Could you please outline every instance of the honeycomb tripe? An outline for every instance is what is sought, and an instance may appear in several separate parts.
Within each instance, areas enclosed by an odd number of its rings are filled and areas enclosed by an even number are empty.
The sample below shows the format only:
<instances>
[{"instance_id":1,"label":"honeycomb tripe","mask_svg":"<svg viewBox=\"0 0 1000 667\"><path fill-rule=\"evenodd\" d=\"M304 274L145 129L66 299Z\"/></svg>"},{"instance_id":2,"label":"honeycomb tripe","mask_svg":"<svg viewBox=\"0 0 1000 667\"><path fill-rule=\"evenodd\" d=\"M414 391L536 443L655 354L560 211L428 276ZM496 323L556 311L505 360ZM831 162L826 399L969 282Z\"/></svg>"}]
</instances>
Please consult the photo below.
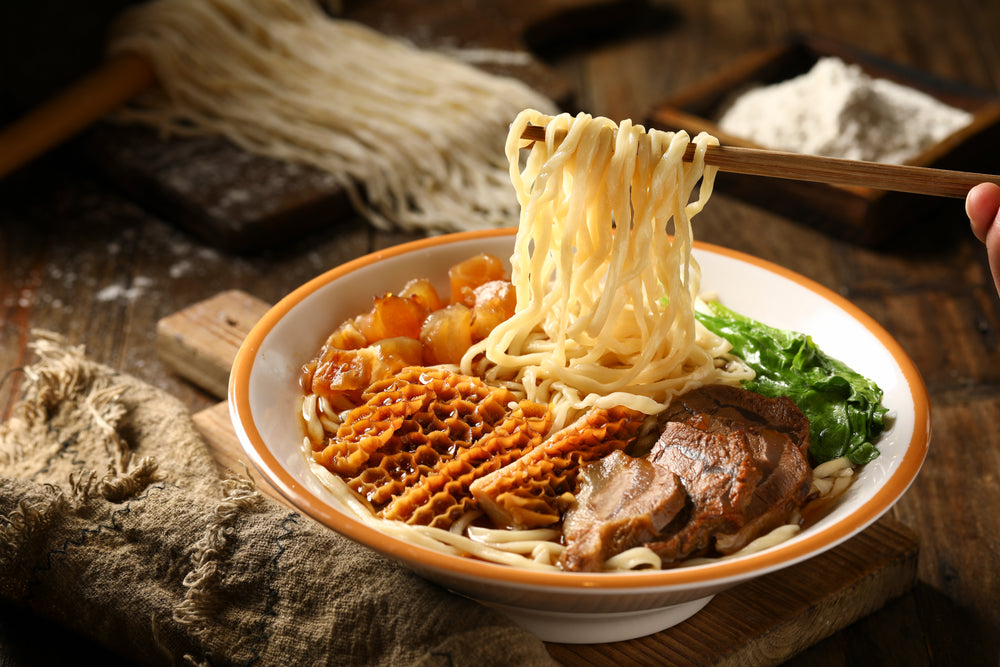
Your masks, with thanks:
<instances>
[{"instance_id":1,"label":"honeycomb tripe","mask_svg":"<svg viewBox=\"0 0 1000 667\"><path fill-rule=\"evenodd\" d=\"M335 434L320 451L314 453L315 461L345 479L352 488L378 508L438 465L442 456L451 458L459 448L466 447L491 429L508 411L507 405L516 399L507 389L489 386L480 380L438 368L410 367L391 377L375 383L363 394L365 403L349 412Z\"/></svg>"},{"instance_id":2,"label":"honeycomb tripe","mask_svg":"<svg viewBox=\"0 0 1000 667\"><path fill-rule=\"evenodd\" d=\"M552 424L552 417L547 406L524 400L490 431L469 446L462 449L451 460L443 460L434 472L427 474L391 501L380 513L383 518L404 521L411 524L426 525L447 529L466 512L475 511L478 506L469 489L474 481L509 464L540 443Z\"/></svg>"},{"instance_id":3,"label":"honeycomb tripe","mask_svg":"<svg viewBox=\"0 0 1000 667\"><path fill-rule=\"evenodd\" d=\"M475 481L470 488L479 505L498 525L521 529L541 527L556 523L571 500L577 474L581 464L598 459L617 449L623 449L635 439L645 418L644 414L626 407L592 408L570 425L552 435L549 439L509 465Z\"/></svg>"}]
</instances>

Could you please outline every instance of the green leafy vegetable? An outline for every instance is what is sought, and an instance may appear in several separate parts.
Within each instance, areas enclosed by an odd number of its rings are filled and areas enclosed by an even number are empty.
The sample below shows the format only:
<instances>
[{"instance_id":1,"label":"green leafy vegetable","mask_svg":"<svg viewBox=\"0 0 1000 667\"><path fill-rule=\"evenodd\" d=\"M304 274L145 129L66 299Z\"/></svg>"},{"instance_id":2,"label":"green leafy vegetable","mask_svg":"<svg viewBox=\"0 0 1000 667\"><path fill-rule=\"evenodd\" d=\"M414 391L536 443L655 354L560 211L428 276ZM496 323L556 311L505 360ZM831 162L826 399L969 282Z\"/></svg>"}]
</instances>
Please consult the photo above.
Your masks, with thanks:
<instances>
[{"instance_id":1,"label":"green leafy vegetable","mask_svg":"<svg viewBox=\"0 0 1000 667\"><path fill-rule=\"evenodd\" d=\"M865 464L880 455L873 442L884 431L886 409L881 403L882 391L875 383L859 374L841 362L824 354L807 335L773 328L741 315L716 302L703 303L709 312L700 311L695 314L705 327L728 340L733 346L732 352L743 359L756 373L756 378L743 384L746 389L770 397L789 396L810 420L810 453L816 464L846 455L854 464Z\"/></svg>"}]
</instances>

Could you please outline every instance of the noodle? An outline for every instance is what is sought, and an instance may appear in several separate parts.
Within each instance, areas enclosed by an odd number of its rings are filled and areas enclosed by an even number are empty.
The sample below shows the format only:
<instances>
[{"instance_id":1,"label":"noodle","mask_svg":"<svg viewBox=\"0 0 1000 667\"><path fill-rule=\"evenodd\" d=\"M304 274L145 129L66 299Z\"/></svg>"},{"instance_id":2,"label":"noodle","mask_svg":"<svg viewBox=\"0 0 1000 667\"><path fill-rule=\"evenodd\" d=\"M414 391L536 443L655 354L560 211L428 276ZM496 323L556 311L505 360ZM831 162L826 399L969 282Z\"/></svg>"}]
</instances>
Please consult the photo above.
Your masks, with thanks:
<instances>
[{"instance_id":1,"label":"noodle","mask_svg":"<svg viewBox=\"0 0 1000 667\"><path fill-rule=\"evenodd\" d=\"M820 464L813 471L813 490L819 494L819 498L826 500L831 500L840 496L847 488L853 480L853 465L848 457L840 457Z\"/></svg>"},{"instance_id":2,"label":"noodle","mask_svg":"<svg viewBox=\"0 0 1000 667\"><path fill-rule=\"evenodd\" d=\"M715 171L704 166L704 149L716 141L704 134L695 138L695 160L682 160L690 141L686 133L649 132L626 121L617 126L607 119L563 114L554 118L529 109L520 114L510 128L507 145L510 174L522 212L511 263L517 302L514 314L466 352L456 371L507 386L533 402L547 404L555 417L550 434L562 428L588 408L626 406L649 415L640 438L657 436L655 418L676 396L711 382L735 385L753 377L753 371L730 353L730 343L701 326L694 314L701 274L692 252L691 218L701 211L711 194ZM341 479L314 461L312 452L341 421L328 400L306 396L301 407L305 428L303 452L324 485L360 520L384 532L440 551L518 567L559 570L564 548L561 529L514 530L485 528L474 523L483 512L467 511L446 530L381 518ZM824 463L813 471L813 491L819 499L835 498L851 483L853 467L847 458ZM800 531L801 516L797 513L781 525L725 557L687 559L685 566L748 555L787 540ZM605 571L661 569L663 559L649 547L640 546L609 557L604 564ZM522 165L522 134L528 124L546 126L546 141L533 144Z\"/></svg>"},{"instance_id":3,"label":"noodle","mask_svg":"<svg viewBox=\"0 0 1000 667\"><path fill-rule=\"evenodd\" d=\"M513 115L526 106L552 107L552 103L517 80L493 75L449 57L410 46L354 22L330 18L311 0L156 0L126 11L115 25L109 45L109 53L136 52L153 65L160 87L117 115L120 120L143 122L173 134L222 135L247 151L285 161L310 165L326 172L349 194L355 207L379 228L450 231L514 225L517 218L517 203L510 190L501 137Z\"/></svg>"},{"instance_id":4,"label":"noodle","mask_svg":"<svg viewBox=\"0 0 1000 667\"><path fill-rule=\"evenodd\" d=\"M413 525L377 517L367 503L359 499L343 480L315 461L313 457L313 443L308 435L303 439L302 452L308 466L327 490L358 520L383 532L443 553L475 557L492 562L513 566L559 570L557 563L564 547L559 541L561 532L550 528L525 530L491 529L471 524L482 514L470 511L447 530ZM814 502L833 501L846 489L852 478L853 466L848 458L842 457L817 466L813 471L813 488L818 494ZM786 541L801 531L801 525L794 520L756 538L739 550L725 556L688 558L682 565L691 566L727 560L755 553ZM603 565L606 572L619 572L662 568L662 559L648 547L634 547L608 558ZM309 401L307 396L303 401L303 417L306 423L320 419L314 409L324 401Z\"/></svg>"},{"instance_id":5,"label":"noodle","mask_svg":"<svg viewBox=\"0 0 1000 667\"><path fill-rule=\"evenodd\" d=\"M692 254L691 218L701 210L711 195L716 169L704 166L704 150L717 142L705 133L695 138L695 160L687 164L682 159L690 140L685 132L648 131L625 120L617 127L609 119L563 114L553 117L527 109L513 123L506 142L510 173L522 209L511 265L517 303L515 315L495 328L488 337L468 350L461 363L463 373L472 373L474 359L483 354L490 364L484 376L491 381L516 379L524 386L529 400L550 404L560 426L588 407L626 406L650 415L662 411L674 396L706 383L736 383L753 375L749 369L726 354L730 344L700 326L693 313L701 272ZM528 124L546 126L546 141L535 142L521 168L521 135ZM699 180L697 199L689 201Z\"/></svg>"}]
</instances>

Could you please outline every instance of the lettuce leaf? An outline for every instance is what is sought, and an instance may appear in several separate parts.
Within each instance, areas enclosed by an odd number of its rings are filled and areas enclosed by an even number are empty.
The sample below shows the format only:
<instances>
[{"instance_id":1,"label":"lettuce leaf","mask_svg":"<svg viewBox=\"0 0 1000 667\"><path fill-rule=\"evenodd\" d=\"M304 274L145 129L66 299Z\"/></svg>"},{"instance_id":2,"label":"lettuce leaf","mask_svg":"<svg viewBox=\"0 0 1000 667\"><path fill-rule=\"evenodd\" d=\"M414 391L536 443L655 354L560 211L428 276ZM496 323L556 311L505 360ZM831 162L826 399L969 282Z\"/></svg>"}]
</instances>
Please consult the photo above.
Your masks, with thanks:
<instances>
[{"instance_id":1,"label":"lettuce leaf","mask_svg":"<svg viewBox=\"0 0 1000 667\"><path fill-rule=\"evenodd\" d=\"M701 303L708 312L698 311L695 315L705 327L729 341L733 345L732 353L741 358L757 373L755 379L744 383L744 388L769 397L789 396L810 420L810 454L816 464L846 455L854 464L865 464L880 455L873 442L886 428L885 417L887 410L881 403L883 392L875 383L822 352L808 335L776 329L736 313L715 301Z\"/></svg>"}]
</instances>

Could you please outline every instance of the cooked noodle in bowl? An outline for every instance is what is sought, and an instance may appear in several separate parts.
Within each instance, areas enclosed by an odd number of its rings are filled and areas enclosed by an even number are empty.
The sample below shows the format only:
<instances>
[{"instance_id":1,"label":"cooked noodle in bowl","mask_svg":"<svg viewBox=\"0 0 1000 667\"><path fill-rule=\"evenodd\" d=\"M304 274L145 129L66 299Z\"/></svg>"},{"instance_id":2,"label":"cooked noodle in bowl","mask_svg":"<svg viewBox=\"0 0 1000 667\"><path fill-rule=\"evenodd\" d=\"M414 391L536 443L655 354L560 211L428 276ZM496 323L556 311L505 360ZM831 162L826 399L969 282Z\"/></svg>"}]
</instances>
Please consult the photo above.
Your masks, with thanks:
<instances>
[{"instance_id":1,"label":"cooked noodle in bowl","mask_svg":"<svg viewBox=\"0 0 1000 667\"><path fill-rule=\"evenodd\" d=\"M712 138L653 132L588 117L544 117L527 111L513 124L508 145L514 186L523 207L520 229L443 236L400 246L343 265L300 287L274 307L251 332L235 362L229 399L237 432L252 461L292 504L322 523L394 558L442 585L500 608L551 641L613 641L655 632L696 612L718 591L829 549L870 524L892 505L917 473L928 445L927 400L918 372L887 333L850 303L802 277L756 259L694 241L690 222L710 197L712 176L699 157ZM599 410L624 410L635 419L637 440L658 438L657 416L679 396L704 385L736 386L753 374L723 339L707 330L692 315L700 292L710 290L731 308L768 324L810 334L824 350L877 381L893 422L877 443L882 455L859 468L836 460L814 467L810 493L839 497L801 526L797 516L726 556L683 560L665 569L658 552L639 545L608 556L599 571L566 571L560 562L565 546L557 524L515 528L490 526L479 508L453 513L446 528L383 518L336 470L349 459L317 456L351 411L335 399L299 389L299 370L343 323L372 308L372 297L395 292L414 278L427 278L441 294L449 294L447 269L483 252L503 259L516 297L516 312L470 346L463 355L422 374L445 386L454 377L472 377L504 392L498 400L541 420L533 405L545 406L552 434ZM546 141L527 151L519 136L526 123L546 125ZM692 163L680 159L690 142L697 146ZM575 196L586 183L588 198Z\"/></svg>"},{"instance_id":2,"label":"cooked noodle in bowl","mask_svg":"<svg viewBox=\"0 0 1000 667\"><path fill-rule=\"evenodd\" d=\"M532 399L551 404L558 415L556 425L566 425L570 413L589 406L627 405L650 415L663 410L672 397L691 387L717 381L736 382L747 374L715 363L725 357L726 342L698 325L693 315L700 279L698 263L690 256L693 239L691 220L708 202L714 181L714 169L704 167L704 148L718 142L703 133L694 139L695 160L687 164L682 159L690 142L687 134L645 130L626 121L617 127L609 119L562 115L553 118L525 111L513 123L507 145L512 181L523 211L511 261L517 300L516 313L462 357L462 370L469 374L478 353L486 355L488 379L518 377ZM546 141L533 147L522 170L519 155L522 130L530 124L547 126ZM697 184L701 183L698 198L688 203Z\"/></svg>"}]
</instances>

